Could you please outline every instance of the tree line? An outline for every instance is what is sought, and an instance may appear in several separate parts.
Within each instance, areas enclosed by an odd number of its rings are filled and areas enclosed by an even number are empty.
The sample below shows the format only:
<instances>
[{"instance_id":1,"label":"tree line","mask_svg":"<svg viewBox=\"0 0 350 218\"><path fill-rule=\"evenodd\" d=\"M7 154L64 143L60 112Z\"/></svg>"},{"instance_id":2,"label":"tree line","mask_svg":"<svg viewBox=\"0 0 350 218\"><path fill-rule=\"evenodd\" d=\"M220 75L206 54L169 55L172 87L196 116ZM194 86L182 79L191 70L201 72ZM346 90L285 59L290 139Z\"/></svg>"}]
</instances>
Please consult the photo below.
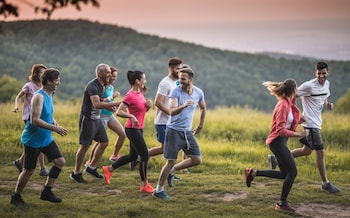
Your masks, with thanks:
<instances>
[{"instance_id":1,"label":"tree line","mask_svg":"<svg viewBox=\"0 0 350 218\"><path fill-rule=\"evenodd\" d=\"M0 36L0 76L7 75L6 79L17 85L16 90L8 92L12 101L19 90L18 85L22 86L27 81L31 66L35 63L42 63L49 67L58 68L62 74L60 90L57 94L57 98L64 100L81 98L85 84L95 77L94 71L97 64L106 63L119 69L118 79L114 87L124 95L130 87L126 78L126 71L131 70L140 70L146 73L149 90L145 97L154 98L158 83L167 73L167 61L170 57L179 56L192 67L195 73L194 84L203 89L208 108L237 106L246 107L266 111L272 110L276 100L269 93L261 84L265 80L281 81L287 78L294 78L298 84L315 77L314 70L315 59L304 57L270 55L266 54L253 54L224 50L209 48L193 43L187 43L176 40L138 33L133 29L83 20L35 20L31 21L0 22L3 32ZM331 73L330 78L332 95L329 100L335 102L346 93L350 79L350 61L340 61L326 60L329 64ZM0 89L6 88L2 84ZM3 97L0 101L7 101Z\"/></svg>"}]
</instances>

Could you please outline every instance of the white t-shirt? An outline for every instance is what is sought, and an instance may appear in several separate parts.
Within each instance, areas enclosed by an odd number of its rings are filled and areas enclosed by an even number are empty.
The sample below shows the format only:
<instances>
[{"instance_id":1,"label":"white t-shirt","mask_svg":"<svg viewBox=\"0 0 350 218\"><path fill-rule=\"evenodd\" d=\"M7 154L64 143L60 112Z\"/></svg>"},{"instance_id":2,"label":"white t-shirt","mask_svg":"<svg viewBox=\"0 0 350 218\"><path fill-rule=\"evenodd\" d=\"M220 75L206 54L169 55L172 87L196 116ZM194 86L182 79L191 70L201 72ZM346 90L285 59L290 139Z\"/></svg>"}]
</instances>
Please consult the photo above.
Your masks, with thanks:
<instances>
[{"instance_id":1,"label":"white t-shirt","mask_svg":"<svg viewBox=\"0 0 350 218\"><path fill-rule=\"evenodd\" d=\"M317 78L305 82L298 87L297 96L301 97L303 109L303 114L306 118L306 122L302 124L304 127L321 129L322 123L322 119L321 115L323 108L325 100L330 96L330 84L328 80L325 81L324 85L322 85L318 82Z\"/></svg>"},{"instance_id":2,"label":"white t-shirt","mask_svg":"<svg viewBox=\"0 0 350 218\"><path fill-rule=\"evenodd\" d=\"M176 81L172 80L169 76L166 76L166 77L162 79L158 86L157 92L156 95L160 94L161 95L165 96L164 103L164 104L167 108L169 105L169 95L171 90L175 87L176 87ZM158 108L156 108L156 114L154 122L155 125L166 125L167 122L169 118L169 115L165 113Z\"/></svg>"}]
</instances>

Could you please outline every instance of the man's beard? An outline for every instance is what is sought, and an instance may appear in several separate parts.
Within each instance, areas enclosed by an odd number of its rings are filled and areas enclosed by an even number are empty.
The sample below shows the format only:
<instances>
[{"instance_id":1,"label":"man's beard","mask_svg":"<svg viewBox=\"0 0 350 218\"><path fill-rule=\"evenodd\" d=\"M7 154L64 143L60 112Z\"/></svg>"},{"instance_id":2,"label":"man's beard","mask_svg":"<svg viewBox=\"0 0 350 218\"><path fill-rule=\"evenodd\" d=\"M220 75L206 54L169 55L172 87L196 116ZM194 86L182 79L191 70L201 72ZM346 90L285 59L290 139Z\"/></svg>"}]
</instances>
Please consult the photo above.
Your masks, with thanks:
<instances>
[{"instance_id":1,"label":"man's beard","mask_svg":"<svg viewBox=\"0 0 350 218\"><path fill-rule=\"evenodd\" d=\"M178 79L178 74L177 73L173 71L171 75L176 79Z\"/></svg>"}]
</instances>

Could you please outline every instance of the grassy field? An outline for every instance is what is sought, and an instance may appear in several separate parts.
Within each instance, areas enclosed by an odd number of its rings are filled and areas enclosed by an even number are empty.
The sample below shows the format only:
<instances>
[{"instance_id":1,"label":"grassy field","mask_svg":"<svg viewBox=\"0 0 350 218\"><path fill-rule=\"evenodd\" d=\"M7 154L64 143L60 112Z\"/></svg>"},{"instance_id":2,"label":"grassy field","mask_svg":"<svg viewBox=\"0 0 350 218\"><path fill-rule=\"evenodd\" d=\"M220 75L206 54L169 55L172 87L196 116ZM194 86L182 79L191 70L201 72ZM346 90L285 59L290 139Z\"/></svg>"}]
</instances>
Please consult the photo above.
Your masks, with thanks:
<instances>
[{"instance_id":1,"label":"grassy field","mask_svg":"<svg viewBox=\"0 0 350 218\"><path fill-rule=\"evenodd\" d=\"M70 132L65 138L54 133L54 137L66 159L66 163L53 191L64 200L61 204L54 204L38 199L45 179L38 175L38 168L21 195L27 204L23 207L14 207L9 202L17 181L18 173L12 162L21 155L23 148L19 139L24 125L19 114L12 113L12 104L0 104L0 150L1 156L0 193L1 217L292 217L345 217L350 215L350 182L350 161L349 150L350 116L325 113L322 132L326 148L327 173L330 181L342 190L338 194L328 194L320 191L321 181L316 167L314 154L296 159L298 174L289 197L290 204L297 209L297 213L285 213L273 210L274 205L278 201L283 181L260 177L253 180L251 188L246 188L244 180L244 167L251 167L262 169L268 169L267 156L270 152L264 142L269 130L271 119L271 114L240 108L219 108L208 111L203 131L197 138L203 154L203 163L199 166L192 168L190 174L176 173L183 180L175 181L174 188L164 187L172 199L165 202L139 192L139 176L137 170L130 171L128 165L116 170L108 187L103 180L95 180L87 175L83 176L89 183L84 185L75 183L69 179L69 173L73 170L75 157L78 146L78 115L81 103L69 102L55 102L55 119ZM166 160L161 156L150 158L148 173L149 180L155 187L161 168ZM149 147L158 146L153 125L154 110L150 110L146 117L145 139ZM109 145L98 165L101 173L101 166L109 164L108 158L112 152L112 145ZM290 138L289 148L295 148L301 146L296 138ZM128 153L128 141L126 140L120 154ZM116 139L115 135L108 131L111 143Z\"/></svg>"}]
</instances>

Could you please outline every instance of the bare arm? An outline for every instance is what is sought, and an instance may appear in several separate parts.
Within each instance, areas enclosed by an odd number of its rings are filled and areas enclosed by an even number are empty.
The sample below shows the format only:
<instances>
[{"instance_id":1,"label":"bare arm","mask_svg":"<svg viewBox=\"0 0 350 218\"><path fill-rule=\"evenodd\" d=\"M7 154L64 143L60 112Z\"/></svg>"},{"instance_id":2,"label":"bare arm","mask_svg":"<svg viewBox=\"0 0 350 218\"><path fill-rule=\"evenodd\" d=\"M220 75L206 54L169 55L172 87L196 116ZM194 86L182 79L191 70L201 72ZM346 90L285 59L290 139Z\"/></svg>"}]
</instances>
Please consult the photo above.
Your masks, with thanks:
<instances>
[{"instance_id":1,"label":"bare arm","mask_svg":"<svg viewBox=\"0 0 350 218\"><path fill-rule=\"evenodd\" d=\"M324 105L328 110L332 110L334 107L333 103L328 102L328 98L327 98L324 103Z\"/></svg>"},{"instance_id":2,"label":"bare arm","mask_svg":"<svg viewBox=\"0 0 350 218\"><path fill-rule=\"evenodd\" d=\"M13 112L17 113L18 111L19 113L19 109L20 99L26 94L21 90L17 95L15 99L15 106L13 110Z\"/></svg>"},{"instance_id":3,"label":"bare arm","mask_svg":"<svg viewBox=\"0 0 350 218\"><path fill-rule=\"evenodd\" d=\"M159 94L157 94L155 99L155 103L156 107L168 115L170 115L169 108L167 108L164 104L165 98L167 98L163 95Z\"/></svg>"},{"instance_id":4,"label":"bare arm","mask_svg":"<svg viewBox=\"0 0 350 218\"><path fill-rule=\"evenodd\" d=\"M199 134L203 127L206 114L206 106L205 101L202 101L198 103L200 110L200 117L198 126L193 130L194 135Z\"/></svg>"},{"instance_id":5,"label":"bare arm","mask_svg":"<svg viewBox=\"0 0 350 218\"><path fill-rule=\"evenodd\" d=\"M42 128L50 130L56 132L62 136L67 134L68 132L66 129L60 126L56 125L57 123L54 119L54 123L48 123L41 119L41 115L43 104L43 96L39 94L38 94L34 96L31 101L30 120L32 125Z\"/></svg>"},{"instance_id":6,"label":"bare arm","mask_svg":"<svg viewBox=\"0 0 350 218\"><path fill-rule=\"evenodd\" d=\"M127 107L128 107L125 103L121 103L118 108L117 113L116 111L117 116L121 117L122 118L127 118L131 119L133 126L138 126L138 121L135 116L129 113L128 114Z\"/></svg>"},{"instance_id":7,"label":"bare arm","mask_svg":"<svg viewBox=\"0 0 350 218\"><path fill-rule=\"evenodd\" d=\"M91 101L94 108L99 109L105 109L109 110L113 112L116 111L117 107L117 103L115 102L107 103L109 102L101 102L99 96L97 95L92 95L94 96L90 96Z\"/></svg>"},{"instance_id":8,"label":"bare arm","mask_svg":"<svg viewBox=\"0 0 350 218\"><path fill-rule=\"evenodd\" d=\"M180 113L184 109L188 106L194 104L194 101L192 100L186 100L186 102L184 104L180 105L178 105L178 100L175 98L170 98L169 103L169 109L170 115L176 115Z\"/></svg>"}]
</instances>

